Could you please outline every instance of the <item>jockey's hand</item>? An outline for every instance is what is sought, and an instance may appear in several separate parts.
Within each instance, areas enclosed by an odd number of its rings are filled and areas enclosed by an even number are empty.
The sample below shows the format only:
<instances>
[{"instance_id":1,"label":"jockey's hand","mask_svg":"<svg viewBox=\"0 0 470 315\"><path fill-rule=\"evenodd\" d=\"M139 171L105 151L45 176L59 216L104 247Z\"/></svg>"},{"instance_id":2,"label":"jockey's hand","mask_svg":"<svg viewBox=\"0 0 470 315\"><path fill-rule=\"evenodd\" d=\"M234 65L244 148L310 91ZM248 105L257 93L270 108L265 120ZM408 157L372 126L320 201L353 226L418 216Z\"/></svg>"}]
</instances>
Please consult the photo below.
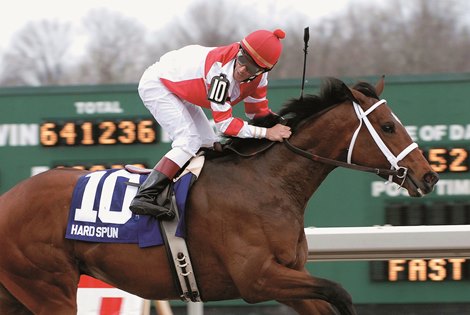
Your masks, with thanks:
<instances>
[{"instance_id":1,"label":"jockey's hand","mask_svg":"<svg viewBox=\"0 0 470 315\"><path fill-rule=\"evenodd\" d=\"M290 137L291 135L291 128L287 126L280 124L276 124L276 125L272 127L267 129L266 136L266 138L272 141L277 141L281 142L285 139Z\"/></svg>"}]
</instances>

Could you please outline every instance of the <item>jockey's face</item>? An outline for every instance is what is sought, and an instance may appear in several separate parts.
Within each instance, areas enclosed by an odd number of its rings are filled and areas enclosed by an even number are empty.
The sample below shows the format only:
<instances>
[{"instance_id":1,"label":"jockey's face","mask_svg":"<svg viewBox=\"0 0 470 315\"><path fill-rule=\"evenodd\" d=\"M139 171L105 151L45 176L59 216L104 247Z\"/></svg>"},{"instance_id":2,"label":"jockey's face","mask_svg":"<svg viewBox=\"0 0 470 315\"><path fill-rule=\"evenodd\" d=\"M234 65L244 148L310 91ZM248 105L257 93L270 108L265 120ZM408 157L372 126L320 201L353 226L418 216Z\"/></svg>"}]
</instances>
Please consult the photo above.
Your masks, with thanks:
<instances>
[{"instance_id":1,"label":"jockey's face","mask_svg":"<svg viewBox=\"0 0 470 315\"><path fill-rule=\"evenodd\" d=\"M245 65L241 65L238 61L236 61L235 66L233 77L238 82L242 82L251 78L254 78L253 74L250 73Z\"/></svg>"},{"instance_id":2,"label":"jockey's face","mask_svg":"<svg viewBox=\"0 0 470 315\"><path fill-rule=\"evenodd\" d=\"M237 55L237 59L235 64L234 75L234 79L239 82L241 82L249 79L252 80L259 75L271 69L266 69L261 67L257 65L251 57L241 49L240 49Z\"/></svg>"}]
</instances>

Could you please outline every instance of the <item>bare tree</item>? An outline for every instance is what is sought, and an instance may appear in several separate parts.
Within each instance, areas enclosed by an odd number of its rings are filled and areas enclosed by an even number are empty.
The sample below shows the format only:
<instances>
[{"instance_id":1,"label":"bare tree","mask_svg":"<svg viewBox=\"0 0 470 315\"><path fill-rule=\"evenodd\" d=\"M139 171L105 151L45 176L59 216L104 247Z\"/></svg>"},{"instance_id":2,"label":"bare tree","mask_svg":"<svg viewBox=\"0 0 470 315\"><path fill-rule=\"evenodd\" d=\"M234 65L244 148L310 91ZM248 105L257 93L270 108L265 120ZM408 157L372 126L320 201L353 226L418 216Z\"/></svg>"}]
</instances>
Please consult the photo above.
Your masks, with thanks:
<instances>
[{"instance_id":1,"label":"bare tree","mask_svg":"<svg viewBox=\"0 0 470 315\"><path fill-rule=\"evenodd\" d=\"M436 0L396 0L381 8L375 4L351 4L348 10L328 20L324 20L316 26L316 34L314 46L314 72L316 76L330 75L339 76L353 76L379 74L409 74L455 72L470 71L470 64L467 57L470 43L467 24L460 23L465 17L459 7L463 2L459 0L440 1Z\"/></svg>"},{"instance_id":2,"label":"bare tree","mask_svg":"<svg viewBox=\"0 0 470 315\"><path fill-rule=\"evenodd\" d=\"M470 38L464 28L459 28L459 21L464 17L459 9L459 1L416 0L411 8L409 16L403 18L404 23L401 28L398 45L400 49L397 54L401 52L404 70L414 73L432 73L461 71L460 64L464 58L468 61L468 50L458 49L464 45L469 48Z\"/></svg>"},{"instance_id":3,"label":"bare tree","mask_svg":"<svg viewBox=\"0 0 470 315\"><path fill-rule=\"evenodd\" d=\"M468 4L466 0L395 0L381 3L361 2L352 2L347 9L327 18L313 20L301 12L289 9L288 4L281 2L273 2L268 11L258 8L256 3L224 0L213 2L195 1L158 32L150 33L137 21L112 11L102 9L93 11L83 20L89 35L87 46L73 46L82 52L82 59L70 58L70 26L52 21L44 21L29 24L13 38L12 47L5 52L1 62L4 70L0 77L0 85L88 84L135 83L149 65L156 61L166 52L190 44L197 44L205 46L219 46L239 41L252 30L282 28L287 33L283 43L284 49L278 64L270 74L270 78L300 78L302 73L303 55L303 31L306 26L310 26L310 40L308 53L307 76L355 76L385 74L464 72L470 71L470 60L467 55L470 50L470 26L466 15ZM66 63L66 60L74 60L75 64Z\"/></svg>"},{"instance_id":4,"label":"bare tree","mask_svg":"<svg viewBox=\"0 0 470 315\"><path fill-rule=\"evenodd\" d=\"M61 84L67 74L65 70L67 63L67 53L69 49L71 41L70 25L66 23L60 23L56 21L42 20L43 21L30 22L13 37L12 45L6 52L4 56L4 65L0 80L2 85L56 85Z\"/></svg>"},{"instance_id":5,"label":"bare tree","mask_svg":"<svg viewBox=\"0 0 470 315\"><path fill-rule=\"evenodd\" d=\"M146 49L145 38L147 31L137 20L127 17L115 12L103 9L91 11L85 18L84 21L85 26L89 33L89 43L78 72L81 77L77 78L81 83L92 84L126 83L137 82L144 66L145 53Z\"/></svg>"},{"instance_id":6,"label":"bare tree","mask_svg":"<svg viewBox=\"0 0 470 315\"><path fill-rule=\"evenodd\" d=\"M273 3L269 12L260 11L251 4L236 3L232 1L221 0L214 3L201 0L193 2L191 6L179 16L174 18L166 27L150 38L154 39L149 43L148 63L150 64L158 60L165 52L176 49L186 45L193 44L212 47L226 45L239 41L245 36L254 30L261 29L273 30L277 28L283 28L287 35L283 41L284 51L278 64L271 74L269 78L297 77L301 75L302 67L303 31L304 27L309 25L310 21L307 17L297 12L284 12ZM279 17L274 17L277 13Z\"/></svg>"},{"instance_id":7,"label":"bare tree","mask_svg":"<svg viewBox=\"0 0 470 315\"><path fill-rule=\"evenodd\" d=\"M161 30L157 32L151 37L146 61L150 64L158 60L160 56L168 51L180 48L187 45L194 44L211 47L226 45L240 40L243 35L243 30L237 21L243 19L244 13L242 7L231 1L227 1L223 0L215 2L200 1L193 2L181 15L175 17ZM243 24L246 28L251 23L245 20Z\"/></svg>"}]
</instances>

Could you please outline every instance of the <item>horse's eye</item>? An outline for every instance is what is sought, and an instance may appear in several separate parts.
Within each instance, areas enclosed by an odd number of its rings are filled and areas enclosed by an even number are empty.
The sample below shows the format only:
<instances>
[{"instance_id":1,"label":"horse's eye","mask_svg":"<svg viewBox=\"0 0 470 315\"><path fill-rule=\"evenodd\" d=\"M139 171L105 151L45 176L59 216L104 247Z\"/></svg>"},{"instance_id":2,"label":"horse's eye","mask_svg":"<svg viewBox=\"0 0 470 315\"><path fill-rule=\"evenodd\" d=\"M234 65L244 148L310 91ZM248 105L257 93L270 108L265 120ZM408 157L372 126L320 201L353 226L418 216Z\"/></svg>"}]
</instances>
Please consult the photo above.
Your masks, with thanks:
<instances>
[{"instance_id":1,"label":"horse's eye","mask_svg":"<svg viewBox=\"0 0 470 315\"><path fill-rule=\"evenodd\" d=\"M392 123L387 123L383 125L382 126L382 130L386 133L394 133L395 131L395 125Z\"/></svg>"}]
</instances>

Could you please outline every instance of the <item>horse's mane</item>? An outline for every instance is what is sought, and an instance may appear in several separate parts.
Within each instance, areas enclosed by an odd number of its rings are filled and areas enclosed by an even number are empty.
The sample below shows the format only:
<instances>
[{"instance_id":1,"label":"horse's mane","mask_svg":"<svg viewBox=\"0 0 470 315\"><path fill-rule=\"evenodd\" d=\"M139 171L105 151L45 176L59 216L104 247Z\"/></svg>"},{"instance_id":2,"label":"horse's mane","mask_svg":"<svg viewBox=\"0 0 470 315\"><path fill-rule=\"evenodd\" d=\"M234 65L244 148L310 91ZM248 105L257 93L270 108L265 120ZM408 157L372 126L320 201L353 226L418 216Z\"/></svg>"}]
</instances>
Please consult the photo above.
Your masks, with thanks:
<instances>
[{"instance_id":1,"label":"horse's mane","mask_svg":"<svg viewBox=\"0 0 470 315\"><path fill-rule=\"evenodd\" d=\"M302 98L296 99L292 99L283 105L279 113L280 116L287 118L287 125L291 127L295 131L301 122L337 104L344 102L344 101L353 99L352 95L348 88L341 80L334 78L328 78L323 81L318 95L308 95Z\"/></svg>"},{"instance_id":2,"label":"horse's mane","mask_svg":"<svg viewBox=\"0 0 470 315\"><path fill-rule=\"evenodd\" d=\"M249 123L257 126L269 128L280 122L280 117L282 117L286 125L290 126L293 132L297 130L301 123L310 118L315 116L337 104L350 100L354 100L354 96L344 82L335 78L330 77L323 80L321 86L320 91L318 95L307 95L301 98L289 99L281 108L277 116L273 114L259 119L254 119ZM229 138L230 145L240 151L252 151L256 148L271 141L265 139L237 138ZM358 90L367 96L378 98L375 92L375 88L368 83L364 82L359 82L353 88ZM221 157L220 153L210 154L207 157ZM227 153L221 155L226 155Z\"/></svg>"}]
</instances>

